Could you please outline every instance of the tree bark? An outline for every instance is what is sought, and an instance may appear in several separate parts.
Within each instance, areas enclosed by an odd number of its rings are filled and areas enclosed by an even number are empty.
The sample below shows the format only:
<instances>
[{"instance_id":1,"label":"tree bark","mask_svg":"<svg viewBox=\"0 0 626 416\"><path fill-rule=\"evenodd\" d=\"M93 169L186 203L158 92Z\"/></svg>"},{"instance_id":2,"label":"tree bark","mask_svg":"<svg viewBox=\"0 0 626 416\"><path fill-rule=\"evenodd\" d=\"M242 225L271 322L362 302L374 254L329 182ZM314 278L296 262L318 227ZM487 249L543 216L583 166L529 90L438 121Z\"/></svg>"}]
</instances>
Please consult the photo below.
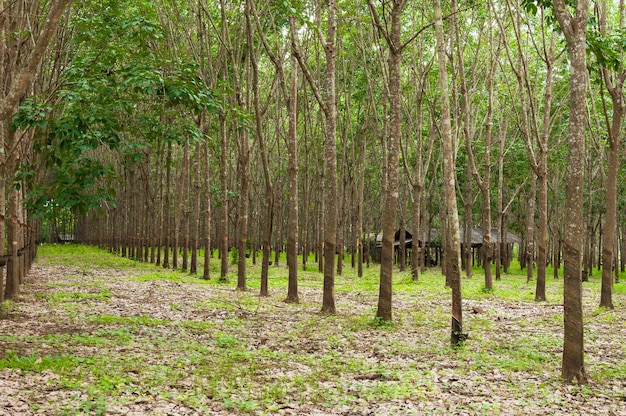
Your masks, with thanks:
<instances>
[{"instance_id":1,"label":"tree bark","mask_svg":"<svg viewBox=\"0 0 626 416\"><path fill-rule=\"evenodd\" d=\"M287 144L289 156L288 168L289 172L289 206L288 225L287 248L287 263L289 271L288 284L288 292L285 301L289 303L299 303L298 284L298 246L299 230L298 226L299 214L298 206L299 202L298 183L298 175L297 122L298 68L296 59L292 56L292 68L290 84L290 93L287 97L288 115L288 131Z\"/></svg>"},{"instance_id":2,"label":"tree bark","mask_svg":"<svg viewBox=\"0 0 626 416\"><path fill-rule=\"evenodd\" d=\"M260 150L264 175L265 189L265 220L263 223L262 242L263 254L261 268L261 274L260 295L265 297L269 296L268 282L269 266L271 251L271 241L273 225L274 205L274 188L269 166L267 150L266 149L262 126L263 116L260 105L259 92L258 65L256 54L251 54L252 74L253 103L255 114L255 130ZM249 7L254 17L257 30L267 52L271 57L273 56L262 31L257 14L254 1L250 0Z\"/></svg>"},{"instance_id":3,"label":"tree bark","mask_svg":"<svg viewBox=\"0 0 626 416\"><path fill-rule=\"evenodd\" d=\"M170 252L170 248L171 212L170 194L171 184L172 147L172 141L168 140L167 144L166 165L166 173L165 196L163 202L163 218L162 222L165 224L164 231L163 247L164 251L162 267L166 269L170 267L169 260Z\"/></svg>"},{"instance_id":4,"label":"tree bark","mask_svg":"<svg viewBox=\"0 0 626 416\"><path fill-rule=\"evenodd\" d=\"M334 283L335 275L335 260L337 236L337 218L338 214L337 201L337 156L336 143L337 129L336 124L337 120L336 109L337 104L336 93L336 31L337 27L336 14L337 5L335 0L320 1L318 7L327 6L326 38L318 31L319 39L324 49L326 60L326 99L323 99L298 47L295 24L290 24L291 38L293 53L317 101L324 113L326 120L325 128L324 161L324 171L323 175L324 187L324 197L320 202L323 206L324 219L323 242L323 258L320 258L320 265L323 270L324 276L322 305L321 312L331 314L336 314Z\"/></svg>"},{"instance_id":5,"label":"tree bark","mask_svg":"<svg viewBox=\"0 0 626 416\"><path fill-rule=\"evenodd\" d=\"M441 127L444 169L444 193L447 225L446 229L445 248L444 256L446 277L452 291L451 332L451 344L455 346L460 344L466 337L462 332L462 305L461 284L459 264L459 253L460 239L458 210L456 198L455 155L455 146L452 138L446 60L441 4L439 0L434 0L435 16L435 26L439 72L439 83L441 107Z\"/></svg>"},{"instance_id":6,"label":"tree bark","mask_svg":"<svg viewBox=\"0 0 626 416\"><path fill-rule=\"evenodd\" d=\"M569 384L575 380L580 384L587 383L587 378L584 365L583 317L582 304L581 259L583 224L583 204L584 166L582 162L585 156L586 92L588 77L586 62L586 33L589 5L587 0L577 0L575 14L571 14L564 0L554 0L555 14L566 39L570 54L570 112L565 196L566 197L564 247L564 338L562 368L562 379Z\"/></svg>"},{"instance_id":7,"label":"tree bark","mask_svg":"<svg viewBox=\"0 0 626 416\"><path fill-rule=\"evenodd\" d=\"M192 234L191 241L191 253L190 274L197 274L198 270L198 255L200 232L201 199L202 185L202 146L200 142L197 142L195 147L194 166L194 188L193 199L194 203L193 212L191 223L191 230Z\"/></svg>"},{"instance_id":8,"label":"tree bark","mask_svg":"<svg viewBox=\"0 0 626 416\"><path fill-rule=\"evenodd\" d=\"M185 236L188 236L188 227L185 227L187 215L186 211L187 207L187 199L188 191L187 186L189 166L189 139L187 136L185 139L183 154L183 163L181 167L180 180L178 186L177 203L177 208L174 217L174 236L172 267L175 269L178 268L178 260L180 236L181 228L186 229ZM182 270L186 270L186 252Z\"/></svg>"},{"instance_id":9,"label":"tree bark","mask_svg":"<svg viewBox=\"0 0 626 416\"><path fill-rule=\"evenodd\" d=\"M221 114L219 117L221 145L220 162L220 175L219 173L221 187L220 200L221 204L219 224L219 250L221 259L220 276L219 280L223 282L228 281L229 257L229 206L228 183L227 166L228 168L228 158L229 136L227 129L225 115Z\"/></svg>"},{"instance_id":10,"label":"tree bark","mask_svg":"<svg viewBox=\"0 0 626 416\"><path fill-rule=\"evenodd\" d=\"M608 128L609 147L608 152L608 167L606 187L606 210L603 234L602 255L602 280L600 306L613 309L614 305L612 300L613 284L612 272L611 268L616 258L615 254L617 223L617 205L619 162L619 154L622 142L622 122L624 115L624 98L623 85L626 78L626 69L619 74L611 74L607 68L600 68L603 79L612 100L612 107L611 124ZM601 3L599 23L600 29L606 33L606 0ZM620 28L624 27L624 11L623 0L620 4ZM617 281L620 273L615 273ZM615 271L619 266L615 264Z\"/></svg>"},{"instance_id":11,"label":"tree bark","mask_svg":"<svg viewBox=\"0 0 626 416\"><path fill-rule=\"evenodd\" d=\"M537 180L536 175L532 175L529 193L527 200L526 236L525 257L525 261L527 269L527 284L533 280L534 264L534 251L535 211L536 188Z\"/></svg>"},{"instance_id":12,"label":"tree bark","mask_svg":"<svg viewBox=\"0 0 626 416\"><path fill-rule=\"evenodd\" d=\"M403 48L401 40L401 16L407 2L403 0L393 1L393 7L391 11L391 32L385 32L372 1L368 0L370 10L379 29L385 37L389 51L388 61L389 119L389 136L387 142L387 155L386 172L383 191L383 211L382 226L383 230L379 295L376 317L386 321L392 321L392 283L394 248L396 213L399 198L398 179L399 168L398 166L401 135L402 107L401 74L402 52Z\"/></svg>"},{"instance_id":13,"label":"tree bark","mask_svg":"<svg viewBox=\"0 0 626 416\"><path fill-rule=\"evenodd\" d=\"M203 237L204 253L203 276L204 280L210 280L210 262L212 250L211 243L211 215L212 195L210 187L209 173L210 159L208 146L208 142L203 143L203 153L204 165L202 170L203 178L203 197L205 206L204 207L204 222ZM203 114L203 121L202 126L204 132L206 128Z\"/></svg>"},{"instance_id":14,"label":"tree bark","mask_svg":"<svg viewBox=\"0 0 626 416\"><path fill-rule=\"evenodd\" d=\"M326 59L326 138L324 154L325 164L325 196L324 201L326 216L324 231L324 275L322 312L332 314L336 313L334 284L335 272L335 258L337 234L337 164L336 141L336 99L335 82L336 76L335 72L336 60L336 10L337 6L335 0L328 0L327 33L324 48Z\"/></svg>"},{"instance_id":15,"label":"tree bark","mask_svg":"<svg viewBox=\"0 0 626 416\"><path fill-rule=\"evenodd\" d=\"M544 105L544 114L542 134L538 139L538 165L536 170L538 185L538 189L537 200L539 216L537 243L537 277L535 297L535 301L547 301L546 292L546 266L548 262L548 167L547 160L551 121L552 95L552 76L555 57L554 51L555 47L555 34L551 33L549 41L549 45L545 48L546 52L545 60L546 66Z\"/></svg>"}]
</instances>

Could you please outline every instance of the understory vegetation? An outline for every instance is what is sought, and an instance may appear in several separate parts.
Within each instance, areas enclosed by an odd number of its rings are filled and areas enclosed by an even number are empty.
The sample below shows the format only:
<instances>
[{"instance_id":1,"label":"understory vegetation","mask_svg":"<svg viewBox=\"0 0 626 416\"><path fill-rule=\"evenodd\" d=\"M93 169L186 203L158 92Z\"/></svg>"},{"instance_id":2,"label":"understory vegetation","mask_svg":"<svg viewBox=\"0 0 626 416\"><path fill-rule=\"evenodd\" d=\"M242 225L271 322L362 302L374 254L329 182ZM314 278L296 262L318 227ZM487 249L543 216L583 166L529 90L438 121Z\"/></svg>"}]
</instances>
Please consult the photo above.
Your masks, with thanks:
<instances>
[{"instance_id":1,"label":"understory vegetation","mask_svg":"<svg viewBox=\"0 0 626 416\"><path fill-rule=\"evenodd\" d=\"M319 314L323 276L316 271L300 271L300 304L284 304L289 270L281 265L271 268L270 298L258 297L260 266L249 264L249 291L235 290L236 271L226 284L117 257L96 248L71 245L43 245L19 301L3 304L0 326L0 409L18 414L211 414L455 414L625 414L626 402L626 283L615 284L615 309L597 309L601 273L596 273L584 286L586 365L592 381L586 386L563 385L559 376L563 337L562 281L549 279L547 286L548 302L534 303L534 285L517 269L497 281L493 291L486 291L477 269L474 278L463 280L465 328L470 337L460 348L452 348L449 341L450 293L438 268L430 269L414 282L408 272L394 274L394 322L389 324L374 319L380 269L372 265L361 278L349 267L336 280L338 315Z\"/></svg>"}]
</instances>

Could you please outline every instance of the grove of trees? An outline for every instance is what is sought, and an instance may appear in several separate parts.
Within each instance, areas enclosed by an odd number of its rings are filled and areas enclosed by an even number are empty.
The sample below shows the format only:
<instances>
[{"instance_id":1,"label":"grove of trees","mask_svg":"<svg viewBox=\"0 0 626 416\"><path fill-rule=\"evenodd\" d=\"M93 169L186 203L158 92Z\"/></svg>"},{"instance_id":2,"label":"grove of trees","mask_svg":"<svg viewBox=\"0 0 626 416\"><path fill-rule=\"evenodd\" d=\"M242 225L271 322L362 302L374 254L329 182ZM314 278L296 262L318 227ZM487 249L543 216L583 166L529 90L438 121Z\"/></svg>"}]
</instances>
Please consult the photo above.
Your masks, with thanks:
<instances>
[{"instance_id":1,"label":"grove of trees","mask_svg":"<svg viewBox=\"0 0 626 416\"><path fill-rule=\"evenodd\" d=\"M441 229L442 270L451 289L451 343L463 342L461 279L472 274L471 227L483 228L479 263L484 267L485 290L493 290L492 264L496 281L507 277L502 243L509 230L522 237L518 259L536 285L536 301L546 301L546 266L552 264L556 279L563 264L565 327L562 379L586 383L583 354L582 280L596 272L602 275L601 307L613 308L612 286L626 266L626 206L623 161L626 12L624 1L559 0L441 1L373 0L361 1L185 0L0 0L0 243L5 279L0 279L0 300L14 299L36 251L36 243L70 240L103 246L120 255L198 274L200 278L227 280L230 263L237 263L237 289L247 290L246 258L262 262L261 295L267 297L270 268L280 265L280 252L286 252L290 279L285 301L298 304L298 268L317 267L323 275L322 313L336 313L334 282L348 262L361 271L370 260L380 233L380 289L376 319L392 321L393 269L407 266L404 231L427 229ZM427 264L427 251L414 244L410 260L414 280ZM220 276L211 276L209 263L220 260Z\"/></svg>"}]
</instances>

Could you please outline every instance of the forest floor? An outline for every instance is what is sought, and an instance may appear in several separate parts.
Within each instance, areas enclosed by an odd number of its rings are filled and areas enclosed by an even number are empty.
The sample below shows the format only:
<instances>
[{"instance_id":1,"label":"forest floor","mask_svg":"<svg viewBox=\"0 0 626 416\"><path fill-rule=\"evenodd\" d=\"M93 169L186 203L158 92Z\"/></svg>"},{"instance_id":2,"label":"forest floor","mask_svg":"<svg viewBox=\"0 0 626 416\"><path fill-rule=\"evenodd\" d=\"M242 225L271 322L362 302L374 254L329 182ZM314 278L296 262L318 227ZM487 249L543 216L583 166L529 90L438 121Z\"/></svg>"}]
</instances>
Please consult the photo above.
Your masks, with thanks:
<instances>
[{"instance_id":1,"label":"forest floor","mask_svg":"<svg viewBox=\"0 0 626 416\"><path fill-rule=\"evenodd\" d=\"M520 275L505 275L492 293L482 289L481 274L464 280L464 329L470 336L464 346L455 349L449 345L450 293L437 270L428 271L415 283L408 273L396 273L394 280L394 323L385 325L373 319L377 302L377 271L372 266L360 280L350 267L336 282L337 315L320 315L322 276L315 271L299 272L301 303L285 304L287 269L281 266L272 268L269 299L257 296L259 266L250 266L249 292L234 290L235 275L225 284L122 259L94 249L79 246L43 247L37 261L26 280L19 302L4 303L0 323L0 415L71 414L143 415L419 415L423 414L470 415L626 415L626 283L615 284L615 310L598 309L599 276L584 284L586 370L590 377L587 386L565 385L560 379L562 344L562 281L549 279L547 304L533 302L533 284Z\"/></svg>"}]
</instances>

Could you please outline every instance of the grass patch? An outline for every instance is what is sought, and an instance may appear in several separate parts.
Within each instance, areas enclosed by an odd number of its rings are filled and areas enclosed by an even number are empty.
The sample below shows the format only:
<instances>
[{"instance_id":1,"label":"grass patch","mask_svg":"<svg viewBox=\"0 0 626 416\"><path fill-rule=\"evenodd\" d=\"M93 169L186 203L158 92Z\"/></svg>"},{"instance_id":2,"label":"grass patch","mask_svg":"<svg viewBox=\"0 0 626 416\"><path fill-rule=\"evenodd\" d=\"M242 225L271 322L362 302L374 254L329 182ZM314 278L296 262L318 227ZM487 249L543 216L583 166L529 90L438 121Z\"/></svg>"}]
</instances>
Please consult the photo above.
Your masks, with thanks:
<instances>
[{"instance_id":1,"label":"grass patch","mask_svg":"<svg viewBox=\"0 0 626 416\"><path fill-rule=\"evenodd\" d=\"M41 372L45 370L51 370L58 373L62 373L72 368L75 368L77 364L77 357L70 355L65 355L61 354L40 356L33 353L28 355L23 356L19 355L17 351L13 350L6 350L4 355L0 360L0 369L6 368L9 369L18 369L24 371L28 371Z\"/></svg>"},{"instance_id":2,"label":"grass patch","mask_svg":"<svg viewBox=\"0 0 626 416\"><path fill-rule=\"evenodd\" d=\"M150 327L167 325L171 325L171 321L151 317L143 315L141 316L121 316L106 314L101 314L97 315L92 315L88 317L89 324L98 325L119 325L128 326L132 328L135 328L139 326L145 326Z\"/></svg>"},{"instance_id":3,"label":"grass patch","mask_svg":"<svg viewBox=\"0 0 626 416\"><path fill-rule=\"evenodd\" d=\"M48 300L48 302L55 304L79 302L92 301L98 301L109 302L111 298L111 293L109 289L104 289L97 293L88 293L73 291L66 292L64 291L38 295L38 297Z\"/></svg>"},{"instance_id":4,"label":"grass patch","mask_svg":"<svg viewBox=\"0 0 626 416\"><path fill-rule=\"evenodd\" d=\"M128 258L112 255L109 251L92 246L76 244L43 244L38 249L38 259L45 265L57 266L61 265L66 266L71 266L80 268L87 272L96 268L122 269L139 270L153 270L158 267L147 263L141 263Z\"/></svg>"}]
</instances>

